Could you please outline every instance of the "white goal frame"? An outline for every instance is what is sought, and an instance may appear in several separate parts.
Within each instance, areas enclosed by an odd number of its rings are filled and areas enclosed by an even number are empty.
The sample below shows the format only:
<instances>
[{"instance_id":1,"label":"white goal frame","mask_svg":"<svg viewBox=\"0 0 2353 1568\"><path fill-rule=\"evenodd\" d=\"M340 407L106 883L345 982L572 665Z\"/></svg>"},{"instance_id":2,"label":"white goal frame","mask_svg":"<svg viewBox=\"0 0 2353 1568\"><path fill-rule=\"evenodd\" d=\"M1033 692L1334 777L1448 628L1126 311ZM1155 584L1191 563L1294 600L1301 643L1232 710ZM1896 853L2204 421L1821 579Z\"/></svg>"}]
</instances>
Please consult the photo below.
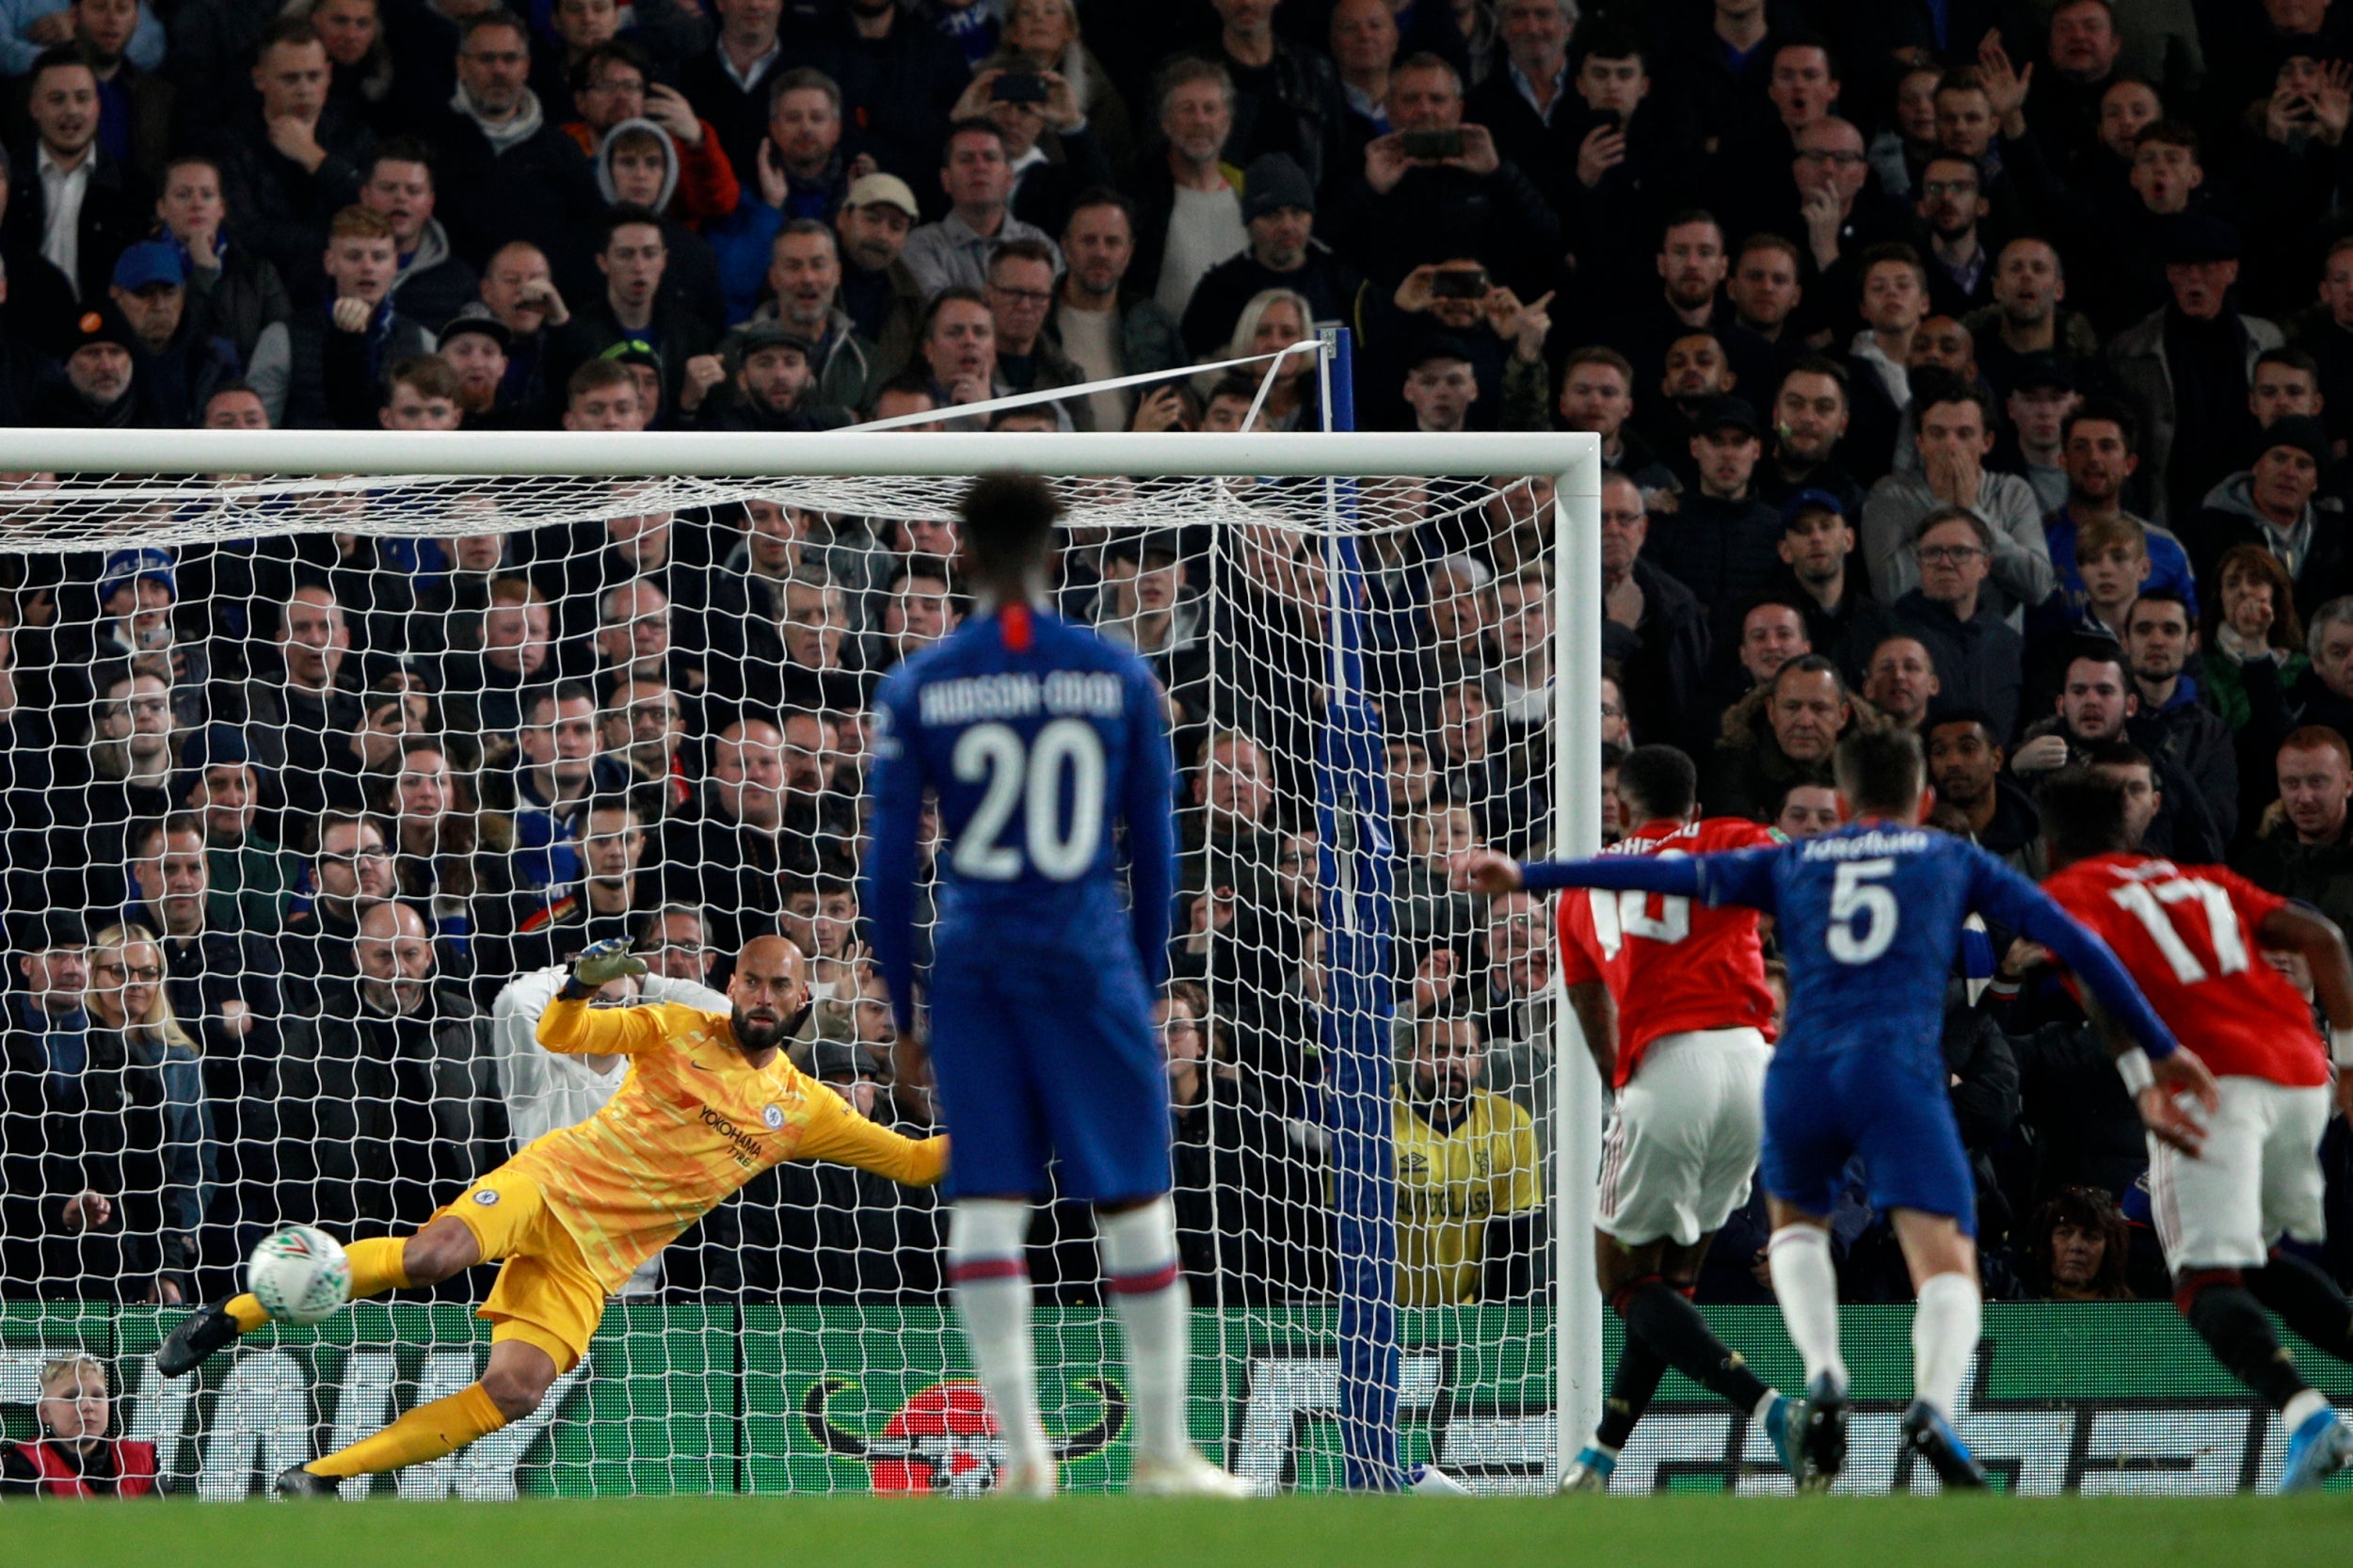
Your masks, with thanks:
<instances>
[{"instance_id":1,"label":"white goal frame","mask_svg":"<svg viewBox=\"0 0 2353 1568\"><path fill-rule=\"evenodd\" d=\"M1569 433L1307 433L1262 434L912 433L848 430L810 434L329 431L0 429L0 472L145 475L201 473L616 477L957 476L1015 468L1052 476L1419 478L1446 475L1550 475L1555 483L1555 668L1553 791L1560 855L1587 856L1599 851L1601 600L1599 495L1603 472L1598 436ZM1556 1464L1566 1464L1599 1418L1603 1398L1602 1314L1591 1245L1603 1093L1570 1008L1556 1006L1555 1172L1551 1224L1556 1319ZM0 531L0 549L35 555L94 545L70 534L14 537Z\"/></svg>"}]
</instances>

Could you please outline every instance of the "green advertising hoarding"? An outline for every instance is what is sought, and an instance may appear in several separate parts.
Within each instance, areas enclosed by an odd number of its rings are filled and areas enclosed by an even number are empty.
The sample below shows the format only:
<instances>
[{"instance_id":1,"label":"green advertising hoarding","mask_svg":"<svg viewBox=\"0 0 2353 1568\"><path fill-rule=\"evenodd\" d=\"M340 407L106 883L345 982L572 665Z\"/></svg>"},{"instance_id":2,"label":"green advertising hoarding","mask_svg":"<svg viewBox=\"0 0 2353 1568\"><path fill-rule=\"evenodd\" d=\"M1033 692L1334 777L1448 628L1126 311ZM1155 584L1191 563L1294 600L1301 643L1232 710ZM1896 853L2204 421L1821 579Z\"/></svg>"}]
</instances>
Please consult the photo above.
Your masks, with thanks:
<instances>
[{"instance_id":1,"label":"green advertising hoarding","mask_svg":"<svg viewBox=\"0 0 2353 1568\"><path fill-rule=\"evenodd\" d=\"M413 1497L695 1493L980 1492L994 1475L996 1448L959 1334L937 1307L615 1306L584 1365L561 1381L537 1414L445 1460L374 1482L374 1490ZM40 1362L80 1349L109 1364L119 1387L118 1430L155 1442L171 1488L216 1499L248 1496L281 1468L372 1432L401 1410L458 1389L477 1375L488 1331L462 1306L358 1305L317 1329L271 1328L176 1384L157 1378L151 1358L177 1310L14 1304L0 1307L0 1420L11 1437L29 1434ZM2277 1477L2285 1435L2219 1368L2167 1304L1991 1304L1961 1424L1991 1469L2019 1492L2225 1492ZM1553 1468L1552 1334L1547 1311L1470 1308L1401 1313L1401 1421L1407 1461L1433 1460L1484 1492L1541 1491ZM1337 1371L1333 1314L1324 1309L1207 1309L1195 1315L1193 1433L1205 1450L1268 1489L1327 1490L1338 1485ZM1115 1488L1127 1473L1128 1413L1113 1324L1103 1311L1067 1307L1038 1312L1044 1405L1072 1490ZM1754 1423L1672 1376L1621 1462L1617 1489L1786 1491ZM1851 1307L1844 1320L1857 1400L1846 1491L1927 1486L1902 1453L1897 1425L1910 1388L1910 1308ZM1796 1357L1771 1307L1715 1308L1718 1330L1778 1386L1799 1384ZM2307 1374L2340 1401L2353 1400L2353 1369L2297 1346Z\"/></svg>"}]
</instances>

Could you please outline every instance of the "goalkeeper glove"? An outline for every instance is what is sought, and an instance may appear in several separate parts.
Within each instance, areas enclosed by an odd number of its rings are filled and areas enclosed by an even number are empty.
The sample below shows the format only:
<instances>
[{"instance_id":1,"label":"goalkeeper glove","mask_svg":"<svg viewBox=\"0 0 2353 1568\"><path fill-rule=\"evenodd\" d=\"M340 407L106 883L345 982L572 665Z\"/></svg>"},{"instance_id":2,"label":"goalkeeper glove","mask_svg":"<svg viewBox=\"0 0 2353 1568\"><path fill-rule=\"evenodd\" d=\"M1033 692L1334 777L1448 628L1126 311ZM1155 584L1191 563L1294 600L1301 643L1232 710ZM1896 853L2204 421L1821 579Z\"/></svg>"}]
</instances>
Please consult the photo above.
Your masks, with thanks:
<instances>
[{"instance_id":1,"label":"goalkeeper glove","mask_svg":"<svg viewBox=\"0 0 2353 1568\"><path fill-rule=\"evenodd\" d=\"M626 976L645 975L648 971L647 962L630 952L628 938L613 937L590 945L576 957L560 994L568 1000L581 1000L592 995L610 981Z\"/></svg>"}]
</instances>

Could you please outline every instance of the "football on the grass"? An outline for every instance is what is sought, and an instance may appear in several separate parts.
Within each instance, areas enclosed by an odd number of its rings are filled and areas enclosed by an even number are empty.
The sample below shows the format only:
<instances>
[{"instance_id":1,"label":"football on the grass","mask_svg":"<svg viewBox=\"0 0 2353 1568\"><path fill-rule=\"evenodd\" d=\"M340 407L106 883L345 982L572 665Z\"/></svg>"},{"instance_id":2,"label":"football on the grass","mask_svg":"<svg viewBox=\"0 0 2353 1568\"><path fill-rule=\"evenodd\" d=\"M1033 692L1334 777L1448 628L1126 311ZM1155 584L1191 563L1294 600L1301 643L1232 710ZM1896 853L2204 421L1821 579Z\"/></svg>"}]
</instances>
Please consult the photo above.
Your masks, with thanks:
<instances>
[{"instance_id":1,"label":"football on the grass","mask_svg":"<svg viewBox=\"0 0 2353 1568\"><path fill-rule=\"evenodd\" d=\"M348 1259L341 1244L320 1229L297 1225L271 1235L257 1245L248 1263L248 1287L274 1320L313 1325L331 1316L348 1302L351 1277Z\"/></svg>"}]
</instances>

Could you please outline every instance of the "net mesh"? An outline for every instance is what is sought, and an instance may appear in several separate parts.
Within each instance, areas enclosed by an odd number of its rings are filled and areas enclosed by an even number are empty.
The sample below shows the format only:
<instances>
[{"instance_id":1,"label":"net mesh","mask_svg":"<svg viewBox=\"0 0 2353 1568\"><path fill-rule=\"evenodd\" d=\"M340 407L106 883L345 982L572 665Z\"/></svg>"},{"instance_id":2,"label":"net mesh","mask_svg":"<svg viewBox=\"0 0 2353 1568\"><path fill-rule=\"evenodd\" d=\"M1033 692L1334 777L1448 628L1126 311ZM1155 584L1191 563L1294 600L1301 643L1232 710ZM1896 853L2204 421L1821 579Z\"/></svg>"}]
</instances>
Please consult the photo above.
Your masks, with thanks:
<instances>
[{"instance_id":1,"label":"net mesh","mask_svg":"<svg viewBox=\"0 0 2353 1568\"><path fill-rule=\"evenodd\" d=\"M32 1366L73 1345L95 1349L173 1485L230 1497L473 1376L488 1331L460 1309L489 1289L489 1268L309 1330L277 1327L170 1384L151 1359L179 1304L227 1295L252 1243L281 1224L317 1224L340 1238L408 1232L531 1137L593 1113L620 1075L538 1050L531 1032L561 962L593 939L626 935L652 958L647 994L696 999L750 936L779 930L809 952L816 999L793 1054L877 1121L921 1133L931 1108L888 1081L891 1015L858 933L866 702L880 673L957 623L952 478L137 477L80 474L0 485L0 580L16 608L6 644L8 897L14 977L0 1106L3 1417L26 1427ZM1209 1453L1272 1488L1337 1483L1346 1259L1395 1212L1404 1460L1439 1459L1449 1419L1486 1423L1456 1465L1481 1489L1541 1487L1551 1466L1546 1169L1552 1067L1547 922L1529 899L1481 905L1444 890L1445 856L1476 841L1540 855L1552 844L1548 483L1523 479L1058 480L1068 511L1052 589L1059 609L1143 652L1165 688L1183 779L1171 1053L1180 1245L1197 1308L1193 1433ZM941 1216L929 1195L843 1166L791 1163L760 1176L640 1272L537 1417L440 1465L373 1485L405 1494L985 1488L997 1450L940 1285ZM1046 1206L1032 1235L1047 1414L1079 1488L1125 1476L1125 1400L1084 1208ZM1335 903L1386 838L1385 941L1345 949L1362 984L1335 982ZM1334 1072L1334 1044L1396 1063L1403 1110L1373 1080ZM1350 1196L1334 1175L1348 1138L1395 1182ZM1317 762L1341 709L1362 713L1374 748ZM1334 659L1340 622L1358 626L1362 657ZM1493 1095L1448 1127L1469 1079Z\"/></svg>"}]
</instances>

